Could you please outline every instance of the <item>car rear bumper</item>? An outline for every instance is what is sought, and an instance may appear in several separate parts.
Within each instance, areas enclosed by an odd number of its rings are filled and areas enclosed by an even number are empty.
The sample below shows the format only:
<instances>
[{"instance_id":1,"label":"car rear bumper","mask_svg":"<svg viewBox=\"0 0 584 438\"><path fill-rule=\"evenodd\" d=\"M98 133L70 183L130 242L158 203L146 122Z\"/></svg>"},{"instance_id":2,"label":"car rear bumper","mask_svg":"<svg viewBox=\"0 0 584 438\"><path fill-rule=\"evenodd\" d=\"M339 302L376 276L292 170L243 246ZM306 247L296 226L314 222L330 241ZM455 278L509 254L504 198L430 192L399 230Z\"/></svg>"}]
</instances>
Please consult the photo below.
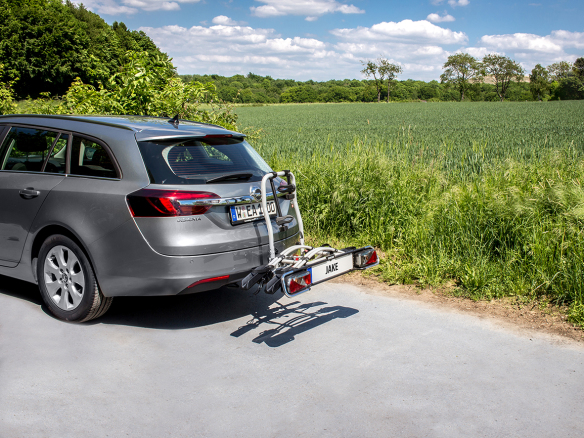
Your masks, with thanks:
<instances>
[{"instance_id":1,"label":"car rear bumper","mask_svg":"<svg viewBox=\"0 0 584 438\"><path fill-rule=\"evenodd\" d=\"M133 221L128 221L109 235L89 245L89 250L100 288L105 296L146 296L173 295L199 292L217 288L223 285L236 282L245 276L252 268L268 263L269 253L268 244L247 249L197 256L168 256L157 253L146 243ZM276 249L280 251L294 244L299 239L296 233L276 243ZM202 284L189 288L193 283L210 278L229 275L228 279ZM132 242L125 246L124 242Z\"/></svg>"}]
</instances>

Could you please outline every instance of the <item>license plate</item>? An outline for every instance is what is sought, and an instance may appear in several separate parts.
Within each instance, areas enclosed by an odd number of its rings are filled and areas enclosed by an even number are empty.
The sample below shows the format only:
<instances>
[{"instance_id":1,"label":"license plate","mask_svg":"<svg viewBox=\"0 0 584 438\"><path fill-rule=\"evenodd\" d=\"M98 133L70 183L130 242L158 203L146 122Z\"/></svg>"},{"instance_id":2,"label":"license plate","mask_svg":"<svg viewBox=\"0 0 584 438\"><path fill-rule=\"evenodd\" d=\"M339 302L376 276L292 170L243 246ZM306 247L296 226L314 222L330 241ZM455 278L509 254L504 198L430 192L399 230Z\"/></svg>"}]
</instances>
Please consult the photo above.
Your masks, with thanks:
<instances>
[{"instance_id":1,"label":"license plate","mask_svg":"<svg viewBox=\"0 0 584 438\"><path fill-rule=\"evenodd\" d=\"M312 284L317 283L337 276L350 271L353 269L353 254L348 255L333 259L327 262L311 267L312 273Z\"/></svg>"},{"instance_id":2,"label":"license plate","mask_svg":"<svg viewBox=\"0 0 584 438\"><path fill-rule=\"evenodd\" d=\"M233 206L230 207L231 211L231 223L233 224L247 222L252 221L263 218L263 212L261 203L252 203L254 204L249 204ZM276 206L275 201L267 201L267 206L268 212L270 216L276 215Z\"/></svg>"}]
</instances>

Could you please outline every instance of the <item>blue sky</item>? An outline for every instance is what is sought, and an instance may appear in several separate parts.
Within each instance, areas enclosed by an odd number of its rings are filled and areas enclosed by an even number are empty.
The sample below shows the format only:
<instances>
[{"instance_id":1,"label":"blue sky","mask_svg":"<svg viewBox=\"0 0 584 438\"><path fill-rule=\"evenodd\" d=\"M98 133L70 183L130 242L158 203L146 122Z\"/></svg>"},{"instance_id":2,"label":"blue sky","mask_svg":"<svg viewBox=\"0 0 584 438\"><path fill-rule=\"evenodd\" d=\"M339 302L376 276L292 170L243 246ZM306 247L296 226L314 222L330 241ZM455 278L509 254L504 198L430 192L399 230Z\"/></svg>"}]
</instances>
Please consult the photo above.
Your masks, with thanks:
<instances>
[{"instance_id":1,"label":"blue sky","mask_svg":"<svg viewBox=\"0 0 584 438\"><path fill-rule=\"evenodd\" d=\"M108 22L123 21L132 29L140 29L147 33L161 49L170 55L181 74L217 73L226 76L251 72L281 78L325 80L330 79L362 78L360 61L384 57L402 66L404 71L400 78L429 80L439 79L443 64L449 55L460 51L467 52L478 58L488 53L504 54L521 63L528 72L537 62L545 66L563 60L572 61L584 54L584 2L580 0L510 0L416 0L410 1L340 0L86 0L85 6L101 15Z\"/></svg>"}]
</instances>

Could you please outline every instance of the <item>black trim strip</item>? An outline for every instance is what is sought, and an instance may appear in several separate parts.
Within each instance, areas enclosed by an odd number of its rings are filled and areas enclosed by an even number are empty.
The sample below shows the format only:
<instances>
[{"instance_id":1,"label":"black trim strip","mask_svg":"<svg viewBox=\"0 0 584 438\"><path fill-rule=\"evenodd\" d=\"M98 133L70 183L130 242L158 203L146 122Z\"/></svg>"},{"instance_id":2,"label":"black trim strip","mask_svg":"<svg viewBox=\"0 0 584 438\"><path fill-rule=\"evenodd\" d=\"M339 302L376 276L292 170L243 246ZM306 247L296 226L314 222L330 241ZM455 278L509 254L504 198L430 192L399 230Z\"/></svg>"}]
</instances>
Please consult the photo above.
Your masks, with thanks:
<instances>
[{"instance_id":1,"label":"black trim strip","mask_svg":"<svg viewBox=\"0 0 584 438\"><path fill-rule=\"evenodd\" d=\"M127 126L120 124L110 123L102 121L99 121L87 118L71 116L51 115L25 114L17 114L15 115L6 115L0 116L0 122L2 119L17 118L36 118L43 119L47 118L52 119L72 121L89 123L107 126L118 128L135 132L135 130Z\"/></svg>"},{"instance_id":2,"label":"black trim strip","mask_svg":"<svg viewBox=\"0 0 584 438\"><path fill-rule=\"evenodd\" d=\"M41 165L40 173L45 173L45 170L50 157L59 138L61 137L62 133L57 131L57 135L48 152L47 156L44 161L42 167Z\"/></svg>"}]
</instances>

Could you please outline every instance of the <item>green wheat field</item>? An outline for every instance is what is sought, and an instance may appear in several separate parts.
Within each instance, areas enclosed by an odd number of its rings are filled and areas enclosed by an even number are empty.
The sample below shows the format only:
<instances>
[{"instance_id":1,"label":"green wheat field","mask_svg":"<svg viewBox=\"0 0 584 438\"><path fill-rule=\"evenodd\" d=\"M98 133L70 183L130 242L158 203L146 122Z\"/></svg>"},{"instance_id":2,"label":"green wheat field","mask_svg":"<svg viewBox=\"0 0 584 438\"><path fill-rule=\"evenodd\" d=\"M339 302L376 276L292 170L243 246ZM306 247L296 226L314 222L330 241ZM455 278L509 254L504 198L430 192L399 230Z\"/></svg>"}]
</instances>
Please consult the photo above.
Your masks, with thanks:
<instances>
[{"instance_id":1,"label":"green wheat field","mask_svg":"<svg viewBox=\"0 0 584 438\"><path fill-rule=\"evenodd\" d=\"M536 299L569 306L569 317L584 327L584 101L503 103L304 104L237 108L239 126L263 129L262 138L251 143L275 170L290 169L297 175L300 203L308 234L313 241L350 245L373 244L385 253L378 273L385 281L436 286L454 282L458 292L475 299L484 299L514 296L527 300Z\"/></svg>"}]
</instances>

